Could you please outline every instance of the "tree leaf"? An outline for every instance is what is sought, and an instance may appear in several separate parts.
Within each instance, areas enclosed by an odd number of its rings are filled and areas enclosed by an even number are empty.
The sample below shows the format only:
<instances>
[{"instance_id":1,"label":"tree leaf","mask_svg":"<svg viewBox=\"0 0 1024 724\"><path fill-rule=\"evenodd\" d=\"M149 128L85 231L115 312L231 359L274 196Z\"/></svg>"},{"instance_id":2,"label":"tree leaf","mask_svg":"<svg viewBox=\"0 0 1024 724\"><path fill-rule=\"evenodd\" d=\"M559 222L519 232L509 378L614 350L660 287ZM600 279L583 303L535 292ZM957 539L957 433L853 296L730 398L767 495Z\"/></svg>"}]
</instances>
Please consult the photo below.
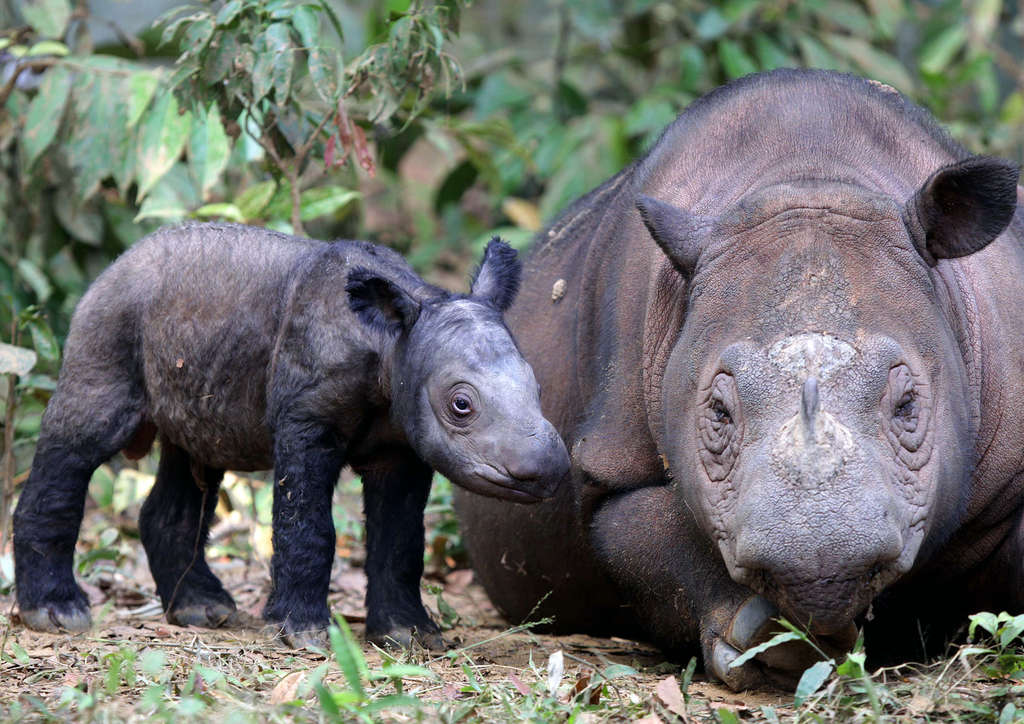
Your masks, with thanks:
<instances>
[{"instance_id":1,"label":"tree leaf","mask_svg":"<svg viewBox=\"0 0 1024 724\"><path fill-rule=\"evenodd\" d=\"M188 24L184 36L185 50L190 54L196 54L202 51L206 46L213 34L215 27L213 19L208 17L200 17Z\"/></svg>"},{"instance_id":2,"label":"tree leaf","mask_svg":"<svg viewBox=\"0 0 1024 724\"><path fill-rule=\"evenodd\" d=\"M919 53L919 65L923 73L934 75L942 73L963 46L967 39L967 29L961 25L951 25L940 32L923 45Z\"/></svg>"},{"instance_id":3,"label":"tree leaf","mask_svg":"<svg viewBox=\"0 0 1024 724\"><path fill-rule=\"evenodd\" d=\"M138 147L136 157L139 188L137 197L141 200L170 169L181 154L188 139L192 121L192 113L179 114L177 101L173 93L165 92L157 98L155 104L146 114L141 122Z\"/></svg>"},{"instance_id":4,"label":"tree leaf","mask_svg":"<svg viewBox=\"0 0 1024 724\"><path fill-rule=\"evenodd\" d=\"M873 27L871 21L865 12L858 5L842 0L829 0L829 2L820 4L814 3L808 5L812 12L818 16L822 21L832 25L836 25L846 30L853 36L870 40L873 35Z\"/></svg>"},{"instance_id":5,"label":"tree leaf","mask_svg":"<svg viewBox=\"0 0 1024 724\"><path fill-rule=\"evenodd\" d=\"M337 78L341 77L337 64L336 55L319 48L315 48L309 52L307 60L310 77L317 92L323 100L329 103L334 103L337 99L338 89Z\"/></svg>"},{"instance_id":6,"label":"tree leaf","mask_svg":"<svg viewBox=\"0 0 1024 724\"><path fill-rule=\"evenodd\" d=\"M27 375L35 365L37 360L37 353L33 350L0 342L0 374L11 374L22 376Z\"/></svg>"},{"instance_id":7,"label":"tree leaf","mask_svg":"<svg viewBox=\"0 0 1024 724\"><path fill-rule=\"evenodd\" d=\"M906 6L903 0L866 0L870 11L870 15L882 36L886 38L893 38L899 26L906 14Z\"/></svg>"},{"instance_id":8,"label":"tree leaf","mask_svg":"<svg viewBox=\"0 0 1024 724\"><path fill-rule=\"evenodd\" d=\"M50 361L57 361L60 357L60 347L52 330L46 322L38 318L28 320L27 325L30 331L33 342L33 347L41 358Z\"/></svg>"},{"instance_id":9,"label":"tree leaf","mask_svg":"<svg viewBox=\"0 0 1024 724\"><path fill-rule=\"evenodd\" d=\"M200 218L221 217L235 222L242 223L246 220L240 209L235 204L229 203L222 202L207 204L195 210L192 215Z\"/></svg>"},{"instance_id":10,"label":"tree leaf","mask_svg":"<svg viewBox=\"0 0 1024 724\"><path fill-rule=\"evenodd\" d=\"M976 0L971 11L970 21L973 31L970 35L970 43L978 50L985 50L992 41L994 32L998 26L998 22L1002 9L1002 0Z\"/></svg>"},{"instance_id":11,"label":"tree leaf","mask_svg":"<svg viewBox=\"0 0 1024 724\"><path fill-rule=\"evenodd\" d=\"M253 49L256 56L251 72L253 95L253 106L268 94L273 85L273 71L274 57L270 51L265 31L257 37L253 45Z\"/></svg>"},{"instance_id":12,"label":"tree leaf","mask_svg":"<svg viewBox=\"0 0 1024 724\"><path fill-rule=\"evenodd\" d=\"M319 30L320 22L315 11L311 8L307 6L298 6L294 12L291 21L292 25L298 33L303 45L306 50L310 50L318 46Z\"/></svg>"},{"instance_id":13,"label":"tree leaf","mask_svg":"<svg viewBox=\"0 0 1024 724\"><path fill-rule=\"evenodd\" d=\"M229 25L235 19L242 9L243 4L241 0L230 0L221 8L216 17L216 24L219 26Z\"/></svg>"},{"instance_id":14,"label":"tree leaf","mask_svg":"<svg viewBox=\"0 0 1024 724\"><path fill-rule=\"evenodd\" d=\"M829 33L824 39L831 49L853 61L859 68L875 79L892 86L905 93L910 92L914 86L913 80L907 70L899 60L885 51L879 50L863 39L843 36Z\"/></svg>"},{"instance_id":15,"label":"tree leaf","mask_svg":"<svg viewBox=\"0 0 1024 724\"><path fill-rule=\"evenodd\" d=\"M698 20L695 28L697 37L702 40L711 40L719 37L729 28L730 23L722 14L719 9L712 5L709 9L702 13Z\"/></svg>"},{"instance_id":16,"label":"tree leaf","mask_svg":"<svg viewBox=\"0 0 1024 724\"><path fill-rule=\"evenodd\" d=\"M103 240L104 219L93 203L82 204L77 201L70 186L60 186L57 191L54 200L54 211L61 226L76 240L98 248Z\"/></svg>"},{"instance_id":17,"label":"tree leaf","mask_svg":"<svg viewBox=\"0 0 1024 724\"><path fill-rule=\"evenodd\" d=\"M44 302L49 298L52 293L52 286L48 279L38 266L28 259L23 257L19 259L16 264L17 271L25 282L31 287L39 302Z\"/></svg>"},{"instance_id":18,"label":"tree leaf","mask_svg":"<svg viewBox=\"0 0 1024 724\"><path fill-rule=\"evenodd\" d=\"M47 40L36 43L27 49L26 56L31 57L50 55L63 57L68 55L70 51L65 44L57 41Z\"/></svg>"},{"instance_id":19,"label":"tree leaf","mask_svg":"<svg viewBox=\"0 0 1024 724\"><path fill-rule=\"evenodd\" d=\"M212 102L208 110L204 111L200 109L195 118L189 139L188 161L194 177L199 185L200 195L205 198L209 190L220 177L227 165L231 149L229 139L223 127L217 102Z\"/></svg>"},{"instance_id":20,"label":"tree leaf","mask_svg":"<svg viewBox=\"0 0 1024 724\"><path fill-rule=\"evenodd\" d=\"M798 683L794 697L794 706L799 707L807 698L815 693L827 679L832 672L834 663L831 659L826 661L820 661L805 670Z\"/></svg>"},{"instance_id":21,"label":"tree leaf","mask_svg":"<svg viewBox=\"0 0 1024 724\"><path fill-rule=\"evenodd\" d=\"M64 66L58 65L46 72L36 96L28 106L24 128L21 138L21 144L25 157L26 166L30 167L42 152L48 147L55 137L60 126L73 78L72 73Z\"/></svg>"},{"instance_id":22,"label":"tree leaf","mask_svg":"<svg viewBox=\"0 0 1024 724\"><path fill-rule=\"evenodd\" d=\"M782 67L792 67L796 66L796 61L790 56L768 35L761 33L756 33L753 39L755 52L761 70L769 70Z\"/></svg>"},{"instance_id":23,"label":"tree leaf","mask_svg":"<svg viewBox=\"0 0 1024 724\"><path fill-rule=\"evenodd\" d=\"M757 71L757 66L739 44L731 40L721 40L717 45L718 57L727 75L731 80Z\"/></svg>"},{"instance_id":24,"label":"tree leaf","mask_svg":"<svg viewBox=\"0 0 1024 724\"><path fill-rule=\"evenodd\" d=\"M362 196L359 192L351 190L338 186L323 186L310 189L301 194L300 215L304 222L322 216L333 214L346 206L352 201Z\"/></svg>"},{"instance_id":25,"label":"tree leaf","mask_svg":"<svg viewBox=\"0 0 1024 724\"><path fill-rule=\"evenodd\" d=\"M159 84L159 79L156 73L149 71L139 71L131 74L129 79L127 128L133 128L138 122L143 112L149 104Z\"/></svg>"},{"instance_id":26,"label":"tree leaf","mask_svg":"<svg viewBox=\"0 0 1024 724\"><path fill-rule=\"evenodd\" d=\"M208 85L216 84L225 78L232 70L241 50L236 35L234 31L224 31L219 34L214 42L215 47L208 53L202 65L201 76L204 82Z\"/></svg>"},{"instance_id":27,"label":"tree leaf","mask_svg":"<svg viewBox=\"0 0 1024 724\"><path fill-rule=\"evenodd\" d=\"M846 69L823 45L811 36L804 34L800 34L796 38L804 64L809 67L833 70L842 70Z\"/></svg>"},{"instance_id":28,"label":"tree leaf","mask_svg":"<svg viewBox=\"0 0 1024 724\"><path fill-rule=\"evenodd\" d=\"M252 186L246 189L234 199L234 204L240 211L244 220L251 220L257 218L270 201L277 189L277 185L274 181L270 180Z\"/></svg>"},{"instance_id":29,"label":"tree leaf","mask_svg":"<svg viewBox=\"0 0 1024 724\"><path fill-rule=\"evenodd\" d=\"M128 110L122 76L103 73L94 75L84 85L74 90L75 131L69 138L67 144L67 155L73 174L73 183L79 203L93 194L102 180L112 175L115 169L122 165L122 154L127 151L124 141Z\"/></svg>"},{"instance_id":30,"label":"tree leaf","mask_svg":"<svg viewBox=\"0 0 1024 724\"><path fill-rule=\"evenodd\" d=\"M72 10L69 0L21 0L20 9L23 17L40 35L46 38L59 38L63 36L71 17Z\"/></svg>"},{"instance_id":31,"label":"tree leaf","mask_svg":"<svg viewBox=\"0 0 1024 724\"><path fill-rule=\"evenodd\" d=\"M268 50L273 54L271 77L277 103L281 104L285 103L288 97L295 60L289 28L285 23L274 23L267 28L265 34Z\"/></svg>"}]
</instances>

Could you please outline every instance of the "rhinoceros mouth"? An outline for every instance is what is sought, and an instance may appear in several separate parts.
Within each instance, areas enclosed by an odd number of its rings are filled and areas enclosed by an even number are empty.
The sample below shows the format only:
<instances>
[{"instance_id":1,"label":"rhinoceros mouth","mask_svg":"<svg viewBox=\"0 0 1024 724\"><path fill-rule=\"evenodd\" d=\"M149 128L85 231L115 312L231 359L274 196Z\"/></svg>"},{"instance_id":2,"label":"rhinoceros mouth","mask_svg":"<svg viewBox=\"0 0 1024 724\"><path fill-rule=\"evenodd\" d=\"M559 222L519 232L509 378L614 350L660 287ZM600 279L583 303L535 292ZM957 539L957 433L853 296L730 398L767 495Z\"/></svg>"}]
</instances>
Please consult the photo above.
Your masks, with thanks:
<instances>
[{"instance_id":1,"label":"rhinoceros mouth","mask_svg":"<svg viewBox=\"0 0 1024 724\"><path fill-rule=\"evenodd\" d=\"M495 468L488 467L474 470L467 475L452 480L465 489L484 496L524 503L533 503L542 500L543 496L529 491L544 486L544 480L524 480L516 478Z\"/></svg>"},{"instance_id":2,"label":"rhinoceros mouth","mask_svg":"<svg viewBox=\"0 0 1024 724\"><path fill-rule=\"evenodd\" d=\"M786 618L797 624L806 627L812 634L830 636L847 628L853 620L867 609L876 595L899 576L899 571L893 566L884 566L853 575L841 577L825 577L803 580L780 580L776 577L760 572L748 585L774 603Z\"/></svg>"}]
</instances>

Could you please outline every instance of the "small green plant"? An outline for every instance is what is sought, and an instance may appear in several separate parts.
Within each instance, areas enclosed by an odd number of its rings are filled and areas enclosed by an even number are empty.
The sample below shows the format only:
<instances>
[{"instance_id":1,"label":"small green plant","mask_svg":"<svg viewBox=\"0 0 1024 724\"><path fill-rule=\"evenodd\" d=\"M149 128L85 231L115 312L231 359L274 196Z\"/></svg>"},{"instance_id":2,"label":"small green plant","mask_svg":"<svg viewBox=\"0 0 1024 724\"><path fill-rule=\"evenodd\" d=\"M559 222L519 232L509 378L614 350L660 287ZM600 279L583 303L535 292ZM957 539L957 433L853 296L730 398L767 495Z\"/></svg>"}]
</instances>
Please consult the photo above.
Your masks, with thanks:
<instances>
[{"instance_id":1,"label":"small green plant","mask_svg":"<svg viewBox=\"0 0 1024 724\"><path fill-rule=\"evenodd\" d=\"M961 650L961 657L975 659L989 677L1024 681L1024 615L1013 616L1004 611L998 614L983 612L971 615L968 633L969 640L973 641L980 630L987 634L988 646L969 646Z\"/></svg>"},{"instance_id":2,"label":"small green plant","mask_svg":"<svg viewBox=\"0 0 1024 724\"><path fill-rule=\"evenodd\" d=\"M417 665L399 662L389 655L385 655L380 669L369 670L360 645L355 639L343 617L336 616L335 623L328 630L331 652L344 677L345 687L339 687L321 682L313 686L324 717L331 722L346 722L355 719L369 723L375 722L375 715L396 709L418 711L422 706L421 700L405 692L405 680L411 677L433 679L437 676L429 669ZM381 681L394 687L394 693L381 693Z\"/></svg>"}]
</instances>

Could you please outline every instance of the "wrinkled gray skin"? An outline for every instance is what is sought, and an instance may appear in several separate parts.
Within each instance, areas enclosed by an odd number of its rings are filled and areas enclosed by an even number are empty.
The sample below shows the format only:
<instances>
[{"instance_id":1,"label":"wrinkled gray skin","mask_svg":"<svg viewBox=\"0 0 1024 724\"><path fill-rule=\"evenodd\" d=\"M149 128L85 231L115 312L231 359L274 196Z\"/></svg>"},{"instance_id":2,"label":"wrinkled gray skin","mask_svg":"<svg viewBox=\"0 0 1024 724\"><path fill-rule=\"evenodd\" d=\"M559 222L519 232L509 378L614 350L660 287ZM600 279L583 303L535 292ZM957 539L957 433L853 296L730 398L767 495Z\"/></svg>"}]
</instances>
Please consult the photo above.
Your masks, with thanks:
<instances>
[{"instance_id":1,"label":"wrinkled gray skin","mask_svg":"<svg viewBox=\"0 0 1024 724\"><path fill-rule=\"evenodd\" d=\"M1022 498L1024 454L1024 222L1018 209L1017 166L972 156L948 137L928 115L882 84L826 72L781 71L740 80L691 105L643 158L576 203L539 239L527 264L527 284L509 315L510 325L545 390L545 411L572 450L573 482L544 504L505 515L487 501L455 496L474 568L495 603L513 620L552 614L557 629L643 634L681 657L700 649L707 670L736 689L769 684L792 685L812 656L799 646L776 648L737 668L728 663L770 634L779 613L808 627L828 651L844 651L866 619L869 653L920 657L921 641L938 648L972 610L1024 610Z\"/></svg>"},{"instance_id":2,"label":"wrinkled gray skin","mask_svg":"<svg viewBox=\"0 0 1024 724\"><path fill-rule=\"evenodd\" d=\"M367 520L367 638L383 643L442 645L439 631L421 605L419 587L423 561L423 512L433 468L469 491L507 501L533 502L552 494L570 466L565 446L540 411L538 384L501 318L518 288L520 269L514 250L496 239L489 245L469 295L452 294L423 282L395 252L363 242L323 243L237 225L200 224L162 230L137 243L94 282L74 313L57 389L45 413L37 453L14 518L17 588L22 620L37 630L84 630L91 624L86 597L74 581L71 566L88 481L93 469L120 449L141 457L158 433L162 441L160 471L140 518L140 533L169 621L213 627L230 621L236 606L201 556L190 564L197 541L204 544L223 471L275 468L273 588L264 615L295 646L320 640L329 619L326 597L335 540L329 502L342 465L349 464L362 476Z\"/></svg>"}]
</instances>

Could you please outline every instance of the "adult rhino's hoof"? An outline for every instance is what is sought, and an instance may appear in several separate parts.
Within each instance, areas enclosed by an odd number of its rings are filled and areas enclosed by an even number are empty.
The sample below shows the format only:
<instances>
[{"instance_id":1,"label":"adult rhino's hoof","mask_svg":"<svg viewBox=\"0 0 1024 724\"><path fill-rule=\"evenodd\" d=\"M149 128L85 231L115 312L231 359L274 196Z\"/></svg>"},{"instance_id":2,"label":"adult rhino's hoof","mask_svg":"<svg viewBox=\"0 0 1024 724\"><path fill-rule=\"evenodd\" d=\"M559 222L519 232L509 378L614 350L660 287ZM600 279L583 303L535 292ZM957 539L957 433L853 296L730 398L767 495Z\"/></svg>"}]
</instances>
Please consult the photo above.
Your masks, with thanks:
<instances>
[{"instance_id":1,"label":"adult rhino's hoof","mask_svg":"<svg viewBox=\"0 0 1024 724\"><path fill-rule=\"evenodd\" d=\"M88 631L92 625L91 615L87 606L75 603L62 604L51 604L32 609L24 609L20 611L20 616L26 627L38 631L54 633L70 632L77 633Z\"/></svg>"},{"instance_id":2,"label":"adult rhino's hoof","mask_svg":"<svg viewBox=\"0 0 1024 724\"><path fill-rule=\"evenodd\" d=\"M195 603L176 607L166 613L166 618L169 623L180 626L191 626L207 628L232 628L238 626L236 607L233 602L211 602L209 603Z\"/></svg>"},{"instance_id":3,"label":"adult rhino's hoof","mask_svg":"<svg viewBox=\"0 0 1024 724\"><path fill-rule=\"evenodd\" d=\"M414 644L431 651L442 651L447 649L447 643L436 627L411 627L395 626L384 632L367 632L367 641L383 648L395 649L399 648L404 649L412 648Z\"/></svg>"},{"instance_id":4,"label":"adult rhino's hoof","mask_svg":"<svg viewBox=\"0 0 1024 724\"><path fill-rule=\"evenodd\" d=\"M769 639L783 630L775 620L779 615L778 609L761 596L751 596L739 607L724 631L717 635L712 635L705 643L705 661L709 672L735 691L769 686L793 689L804 671L821 658L821 654L813 647L801 641L792 641L772 647L737 667L730 666L743 652ZM855 642L857 633L855 625L851 622L847 629L833 636L815 638L815 644L829 655L837 655L850 649Z\"/></svg>"}]
</instances>

